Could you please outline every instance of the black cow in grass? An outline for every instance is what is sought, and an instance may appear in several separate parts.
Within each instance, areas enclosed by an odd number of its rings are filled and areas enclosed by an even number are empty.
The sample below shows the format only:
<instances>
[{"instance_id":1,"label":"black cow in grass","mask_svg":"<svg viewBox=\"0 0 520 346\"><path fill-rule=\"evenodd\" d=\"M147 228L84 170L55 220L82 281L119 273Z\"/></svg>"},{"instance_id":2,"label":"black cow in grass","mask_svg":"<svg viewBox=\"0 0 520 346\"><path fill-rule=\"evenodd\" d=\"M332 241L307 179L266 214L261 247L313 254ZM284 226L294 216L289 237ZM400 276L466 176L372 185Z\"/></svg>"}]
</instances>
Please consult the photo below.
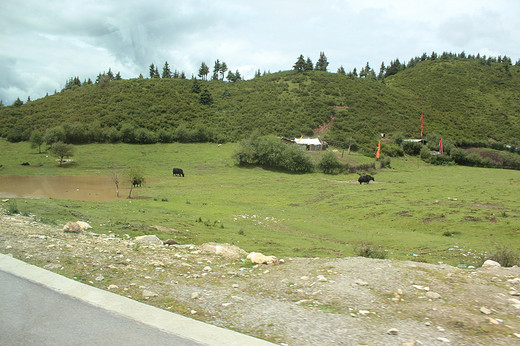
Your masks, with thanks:
<instances>
[{"instance_id":1,"label":"black cow in grass","mask_svg":"<svg viewBox=\"0 0 520 346\"><path fill-rule=\"evenodd\" d=\"M372 176L368 175L363 175L358 178L358 182L361 184L364 183L369 184L370 180L375 181L375 180Z\"/></svg>"},{"instance_id":2,"label":"black cow in grass","mask_svg":"<svg viewBox=\"0 0 520 346\"><path fill-rule=\"evenodd\" d=\"M132 180L132 186L135 187L139 186L140 188L142 185L142 179L138 178L135 178L135 176Z\"/></svg>"},{"instance_id":3,"label":"black cow in grass","mask_svg":"<svg viewBox=\"0 0 520 346\"><path fill-rule=\"evenodd\" d=\"M184 173L182 169L178 168L173 168L173 176L177 176L176 175L184 177Z\"/></svg>"}]
</instances>

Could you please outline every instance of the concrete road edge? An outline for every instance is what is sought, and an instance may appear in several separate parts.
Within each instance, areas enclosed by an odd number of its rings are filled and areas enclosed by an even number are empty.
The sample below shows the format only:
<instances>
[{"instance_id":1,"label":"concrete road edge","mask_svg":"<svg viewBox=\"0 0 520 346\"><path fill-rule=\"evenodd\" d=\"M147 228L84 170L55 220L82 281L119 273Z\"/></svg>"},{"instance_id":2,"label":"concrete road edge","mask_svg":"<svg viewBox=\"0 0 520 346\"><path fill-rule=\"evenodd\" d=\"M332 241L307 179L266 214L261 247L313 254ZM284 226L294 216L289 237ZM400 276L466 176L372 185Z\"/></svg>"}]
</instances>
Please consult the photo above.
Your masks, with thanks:
<instances>
[{"instance_id":1,"label":"concrete road edge","mask_svg":"<svg viewBox=\"0 0 520 346\"><path fill-rule=\"evenodd\" d=\"M273 345L272 343L236 332L201 322L139 302L117 294L89 286L41 268L16 259L8 255L0 254L0 270L41 285L53 290L122 316L129 318L171 334L200 343L210 345Z\"/></svg>"}]
</instances>

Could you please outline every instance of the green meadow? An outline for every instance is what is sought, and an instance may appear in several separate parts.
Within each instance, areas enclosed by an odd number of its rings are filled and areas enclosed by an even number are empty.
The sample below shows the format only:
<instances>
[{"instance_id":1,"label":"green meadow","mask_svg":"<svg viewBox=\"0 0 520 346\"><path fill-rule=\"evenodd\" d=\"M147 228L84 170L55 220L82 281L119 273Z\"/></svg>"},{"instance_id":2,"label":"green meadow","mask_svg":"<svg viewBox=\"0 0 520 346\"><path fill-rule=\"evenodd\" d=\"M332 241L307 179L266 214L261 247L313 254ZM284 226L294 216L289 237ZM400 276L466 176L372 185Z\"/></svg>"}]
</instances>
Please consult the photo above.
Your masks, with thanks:
<instances>
[{"instance_id":1,"label":"green meadow","mask_svg":"<svg viewBox=\"0 0 520 346\"><path fill-rule=\"evenodd\" d=\"M308 174L291 174L259 168L237 167L231 158L238 144L153 144L149 145L109 144L75 145L74 161L60 167L47 151L40 154L26 142L12 143L0 139L0 179L5 175L63 175L108 176L117 171L121 178L121 199L105 202L92 202L47 198L18 198L14 200L20 213L33 216L40 221L61 226L68 221L82 220L91 223L95 232L134 236L154 233L163 240L174 239L181 243L227 242L237 245L247 251L257 251L278 256L323 257L355 256L358 245L370 244L384 250L389 258L422 261L433 263L442 262L454 265L478 265L501 245L517 250L520 245L520 171L456 166L431 166L415 157L392 158L391 167L372 172L376 180L368 185L357 183L358 174L327 175L319 172ZM135 188L131 194L136 198L126 199L130 182L124 175L124 170L133 167L141 169L146 180L142 187ZM342 160L354 163L373 162L371 158L354 153L345 154ZM184 168L185 178L172 176L172 167ZM149 228L152 224L176 230L167 232ZM319 160L321 153L313 153L313 160ZM22 166L21 162L30 162L31 166Z\"/></svg>"}]
</instances>

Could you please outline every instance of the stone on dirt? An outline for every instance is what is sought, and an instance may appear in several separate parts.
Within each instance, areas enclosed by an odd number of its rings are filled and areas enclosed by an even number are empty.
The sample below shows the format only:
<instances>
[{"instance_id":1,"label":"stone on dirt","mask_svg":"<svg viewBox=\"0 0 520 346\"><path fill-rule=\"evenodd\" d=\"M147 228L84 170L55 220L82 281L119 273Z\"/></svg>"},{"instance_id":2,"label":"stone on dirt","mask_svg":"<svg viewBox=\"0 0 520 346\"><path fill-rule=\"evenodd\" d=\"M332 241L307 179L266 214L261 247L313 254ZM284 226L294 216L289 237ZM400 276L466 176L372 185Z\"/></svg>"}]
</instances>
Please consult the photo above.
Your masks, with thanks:
<instances>
[{"instance_id":1,"label":"stone on dirt","mask_svg":"<svg viewBox=\"0 0 520 346\"><path fill-rule=\"evenodd\" d=\"M135 241L142 243L146 243L158 245L163 245L163 242L155 235L142 235L144 236L139 236L135 237Z\"/></svg>"},{"instance_id":2,"label":"stone on dirt","mask_svg":"<svg viewBox=\"0 0 520 346\"><path fill-rule=\"evenodd\" d=\"M246 260L247 259L254 263L259 264L274 264L278 263L278 259L274 256L267 256L257 252L252 252L247 256Z\"/></svg>"},{"instance_id":3,"label":"stone on dirt","mask_svg":"<svg viewBox=\"0 0 520 346\"><path fill-rule=\"evenodd\" d=\"M91 229L93 228L86 222L80 221L76 221L76 222L82 230Z\"/></svg>"},{"instance_id":4,"label":"stone on dirt","mask_svg":"<svg viewBox=\"0 0 520 346\"><path fill-rule=\"evenodd\" d=\"M151 297L157 297L158 295L158 293L148 290L145 289L142 294L144 298Z\"/></svg>"},{"instance_id":5,"label":"stone on dirt","mask_svg":"<svg viewBox=\"0 0 520 346\"><path fill-rule=\"evenodd\" d=\"M82 232L82 228L75 222L67 222L63 228L63 231L69 233L78 233L78 234Z\"/></svg>"},{"instance_id":6,"label":"stone on dirt","mask_svg":"<svg viewBox=\"0 0 520 346\"><path fill-rule=\"evenodd\" d=\"M247 252L237 246L224 243L206 243L201 246L201 252L219 255L228 258L238 259L247 256Z\"/></svg>"},{"instance_id":7,"label":"stone on dirt","mask_svg":"<svg viewBox=\"0 0 520 346\"><path fill-rule=\"evenodd\" d=\"M488 268L501 267L500 263L497 262L492 260L487 260L483 263L482 268Z\"/></svg>"}]
</instances>

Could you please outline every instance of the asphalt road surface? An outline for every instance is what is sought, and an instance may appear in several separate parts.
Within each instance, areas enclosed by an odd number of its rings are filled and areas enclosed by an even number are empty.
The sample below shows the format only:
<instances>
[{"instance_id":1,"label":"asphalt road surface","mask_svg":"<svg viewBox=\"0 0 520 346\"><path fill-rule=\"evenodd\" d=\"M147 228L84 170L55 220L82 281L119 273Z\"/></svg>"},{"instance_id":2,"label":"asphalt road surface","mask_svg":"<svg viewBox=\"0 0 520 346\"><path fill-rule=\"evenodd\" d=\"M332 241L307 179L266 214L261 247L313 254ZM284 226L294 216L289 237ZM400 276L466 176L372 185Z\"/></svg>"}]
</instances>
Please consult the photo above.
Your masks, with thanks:
<instances>
[{"instance_id":1,"label":"asphalt road surface","mask_svg":"<svg viewBox=\"0 0 520 346\"><path fill-rule=\"evenodd\" d=\"M268 342L181 316L105 291L78 282L0 254L0 345L167 345L273 345Z\"/></svg>"}]
</instances>

